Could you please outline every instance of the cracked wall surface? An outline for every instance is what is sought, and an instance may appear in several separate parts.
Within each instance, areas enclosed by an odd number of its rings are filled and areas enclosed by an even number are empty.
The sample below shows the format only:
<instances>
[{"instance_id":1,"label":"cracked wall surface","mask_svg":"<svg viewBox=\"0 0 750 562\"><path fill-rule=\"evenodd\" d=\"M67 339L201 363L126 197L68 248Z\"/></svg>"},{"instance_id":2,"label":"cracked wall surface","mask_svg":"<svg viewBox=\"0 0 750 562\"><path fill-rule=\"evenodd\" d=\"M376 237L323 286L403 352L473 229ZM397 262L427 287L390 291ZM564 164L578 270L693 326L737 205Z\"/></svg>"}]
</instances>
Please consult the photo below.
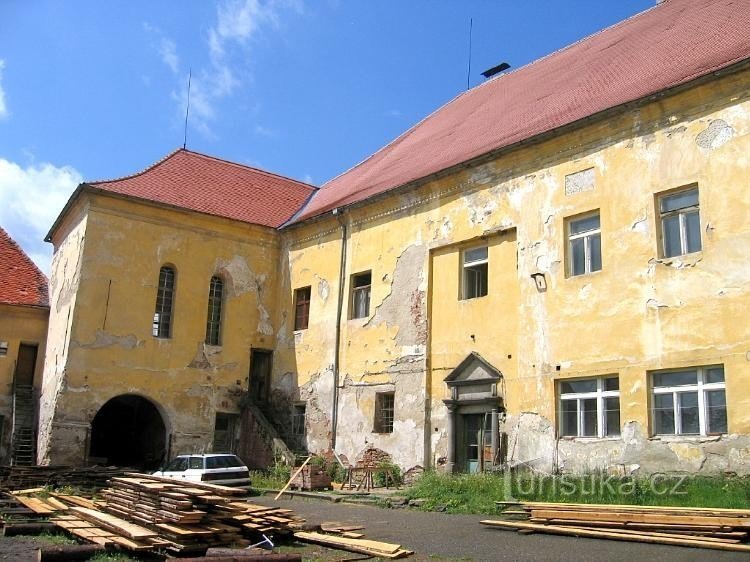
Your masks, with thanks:
<instances>
[{"instance_id":1,"label":"cracked wall surface","mask_svg":"<svg viewBox=\"0 0 750 562\"><path fill-rule=\"evenodd\" d=\"M281 319L292 317L293 288L327 281L328 299L312 299L309 328L288 337L276 377L295 372L300 390L290 400L303 400L325 379L324 396L334 396L331 341L335 333L342 223L347 227L341 354L337 449L353 459L366 443L390 453L402 467L442 465L449 443L445 377L472 351L478 352L503 374L500 397L510 421L527 412L535 421L519 434L515 449L520 458L558 458L562 470L584 471L609 465L639 465L641 471L682 470L683 463L700 471L744 471L744 438L750 432L749 337L742 315L747 303L750 272L744 255L750 241L749 200L744 184L748 166L750 112L746 71L581 126L538 144L513 150L487 161L312 223L296 226L284 233L288 253L283 269L289 271L280 297ZM654 437L650 411L650 376L654 370L723 364L726 376L728 434L719 438ZM622 437L611 440L558 440L556 390L560 379L605 376L619 376ZM696 184L699 190L702 252L666 259L661 256L657 194ZM569 275L566 219L593 212L600 213L603 270L585 275ZM460 299L461 254L464 248L489 245L489 294L481 299ZM373 433L374 394L380 389L395 392L400 430L388 436ZM367 319L349 319L350 274L372 270L371 309ZM331 429L331 403L326 403L308 420L309 446L323 449ZM426 314L428 330L422 338L420 314ZM404 361L409 365L395 377Z\"/></svg>"}]
</instances>

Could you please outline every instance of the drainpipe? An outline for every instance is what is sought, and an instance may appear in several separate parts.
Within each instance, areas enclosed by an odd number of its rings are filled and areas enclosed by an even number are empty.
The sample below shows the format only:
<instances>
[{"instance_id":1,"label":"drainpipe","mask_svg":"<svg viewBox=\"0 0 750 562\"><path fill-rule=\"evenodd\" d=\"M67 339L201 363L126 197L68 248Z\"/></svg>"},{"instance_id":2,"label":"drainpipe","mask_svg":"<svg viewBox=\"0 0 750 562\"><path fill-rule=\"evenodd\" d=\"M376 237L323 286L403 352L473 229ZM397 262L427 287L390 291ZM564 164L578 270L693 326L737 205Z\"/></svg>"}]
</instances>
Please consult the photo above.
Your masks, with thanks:
<instances>
[{"instance_id":1,"label":"drainpipe","mask_svg":"<svg viewBox=\"0 0 750 562\"><path fill-rule=\"evenodd\" d=\"M341 246L338 299L335 335L335 342L333 374L332 419L331 438L330 449L335 452L337 433L338 411L340 355L341 325L343 308L345 283L346 279L346 256L348 237L348 231L347 226L339 209L335 208L331 213L337 217L341 227Z\"/></svg>"}]
</instances>

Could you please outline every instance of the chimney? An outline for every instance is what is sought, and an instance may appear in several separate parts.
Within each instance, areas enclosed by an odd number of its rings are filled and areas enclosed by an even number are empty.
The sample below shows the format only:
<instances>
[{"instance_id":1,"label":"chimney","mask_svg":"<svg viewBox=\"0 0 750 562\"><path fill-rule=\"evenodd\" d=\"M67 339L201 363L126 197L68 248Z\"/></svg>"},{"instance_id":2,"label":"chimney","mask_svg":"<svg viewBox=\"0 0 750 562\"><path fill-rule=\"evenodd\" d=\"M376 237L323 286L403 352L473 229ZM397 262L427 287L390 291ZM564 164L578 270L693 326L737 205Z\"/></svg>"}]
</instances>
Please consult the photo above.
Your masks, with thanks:
<instances>
[{"instance_id":1,"label":"chimney","mask_svg":"<svg viewBox=\"0 0 750 562\"><path fill-rule=\"evenodd\" d=\"M499 74L511 67L507 62L503 62L481 73L486 79Z\"/></svg>"}]
</instances>

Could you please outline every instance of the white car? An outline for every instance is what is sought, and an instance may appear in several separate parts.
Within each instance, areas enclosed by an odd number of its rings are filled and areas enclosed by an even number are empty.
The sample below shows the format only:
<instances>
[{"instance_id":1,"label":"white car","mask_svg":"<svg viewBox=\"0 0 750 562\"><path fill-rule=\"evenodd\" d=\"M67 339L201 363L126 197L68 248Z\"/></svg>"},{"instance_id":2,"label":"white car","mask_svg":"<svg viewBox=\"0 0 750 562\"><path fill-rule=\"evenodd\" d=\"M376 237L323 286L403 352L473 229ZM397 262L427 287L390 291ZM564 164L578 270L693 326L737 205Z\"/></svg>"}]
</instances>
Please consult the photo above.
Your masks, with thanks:
<instances>
[{"instance_id":1,"label":"white car","mask_svg":"<svg viewBox=\"0 0 750 562\"><path fill-rule=\"evenodd\" d=\"M233 454L191 454L176 456L163 470L155 471L154 475L187 482L198 482L249 489L251 485L248 468L240 458Z\"/></svg>"}]
</instances>

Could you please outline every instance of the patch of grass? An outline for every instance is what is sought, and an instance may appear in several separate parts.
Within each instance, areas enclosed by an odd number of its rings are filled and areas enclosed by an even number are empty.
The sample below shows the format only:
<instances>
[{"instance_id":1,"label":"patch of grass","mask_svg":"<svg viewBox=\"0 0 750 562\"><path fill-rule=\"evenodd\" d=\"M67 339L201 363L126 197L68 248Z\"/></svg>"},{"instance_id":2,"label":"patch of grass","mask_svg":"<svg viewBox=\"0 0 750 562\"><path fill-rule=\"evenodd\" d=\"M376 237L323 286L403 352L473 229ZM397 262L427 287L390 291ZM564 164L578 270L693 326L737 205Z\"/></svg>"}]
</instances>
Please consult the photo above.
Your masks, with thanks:
<instances>
[{"instance_id":1,"label":"patch of grass","mask_svg":"<svg viewBox=\"0 0 750 562\"><path fill-rule=\"evenodd\" d=\"M135 562L140 560L139 558L133 557L123 552L103 552L88 558L88 562L122 562L133 561Z\"/></svg>"},{"instance_id":2,"label":"patch of grass","mask_svg":"<svg viewBox=\"0 0 750 562\"><path fill-rule=\"evenodd\" d=\"M273 466L266 470L250 471L250 478L253 488L279 489L283 487L288 481L291 475L291 468L286 464L277 460Z\"/></svg>"},{"instance_id":3,"label":"patch of grass","mask_svg":"<svg viewBox=\"0 0 750 562\"><path fill-rule=\"evenodd\" d=\"M42 533L30 535L17 535L14 537L37 540L49 543L55 545L66 545L79 544L77 541L68 535L63 533L57 533L50 531L46 531Z\"/></svg>"},{"instance_id":4,"label":"patch of grass","mask_svg":"<svg viewBox=\"0 0 750 562\"><path fill-rule=\"evenodd\" d=\"M750 508L750 478L734 476L697 476L655 475L649 478L617 477L597 473L581 476L560 475L552 476L543 476L526 473L496 474L446 475L427 471L406 493L409 498L426 500L422 508L428 510L444 507L446 511L454 513L497 513L495 500L516 500L576 503L627 504L638 505L657 505L693 507Z\"/></svg>"},{"instance_id":5,"label":"patch of grass","mask_svg":"<svg viewBox=\"0 0 750 562\"><path fill-rule=\"evenodd\" d=\"M439 506L444 506L446 511L452 513L495 513L495 507L494 501L504 499L505 484L503 478L495 475L485 474L463 474L449 475L432 472L425 472L412 487L406 490L406 496L410 499L419 499L426 500L421 509L430 511L434 510Z\"/></svg>"}]
</instances>

